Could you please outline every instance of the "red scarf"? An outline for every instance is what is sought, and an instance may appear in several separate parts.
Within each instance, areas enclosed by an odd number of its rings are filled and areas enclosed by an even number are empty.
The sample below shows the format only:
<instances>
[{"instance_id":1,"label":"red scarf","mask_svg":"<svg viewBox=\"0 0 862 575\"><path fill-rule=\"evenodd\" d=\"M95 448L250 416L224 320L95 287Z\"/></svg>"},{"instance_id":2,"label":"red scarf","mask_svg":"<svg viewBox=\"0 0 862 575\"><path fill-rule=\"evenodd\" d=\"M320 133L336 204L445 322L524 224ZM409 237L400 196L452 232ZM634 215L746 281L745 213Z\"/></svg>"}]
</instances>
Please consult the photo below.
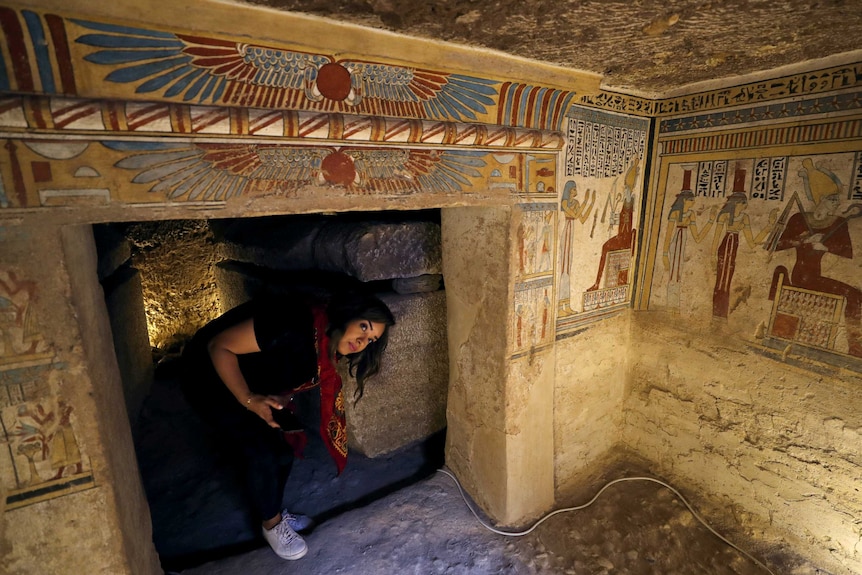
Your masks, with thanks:
<instances>
[{"instance_id":1,"label":"red scarf","mask_svg":"<svg viewBox=\"0 0 862 575\"><path fill-rule=\"evenodd\" d=\"M315 343L317 354L318 376L293 391L295 392L303 391L319 385L320 393L320 433L340 475L346 464L347 456L347 432L341 379L329 354L330 339L326 333L328 318L324 308L316 305L312 310L314 319ZM285 436L291 444L296 443L291 438ZM300 440L299 445L304 445L304 441Z\"/></svg>"}]
</instances>

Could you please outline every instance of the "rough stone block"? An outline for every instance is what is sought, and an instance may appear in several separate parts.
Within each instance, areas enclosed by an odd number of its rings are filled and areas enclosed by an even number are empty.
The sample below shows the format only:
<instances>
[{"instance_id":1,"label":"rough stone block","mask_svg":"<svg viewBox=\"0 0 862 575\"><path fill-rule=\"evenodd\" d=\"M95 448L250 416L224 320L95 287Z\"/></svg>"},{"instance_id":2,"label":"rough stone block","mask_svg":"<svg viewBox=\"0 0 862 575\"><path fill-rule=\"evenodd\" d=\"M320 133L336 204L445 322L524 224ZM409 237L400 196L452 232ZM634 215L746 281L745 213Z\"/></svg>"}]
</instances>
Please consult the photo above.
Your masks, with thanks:
<instances>
[{"instance_id":1,"label":"rough stone block","mask_svg":"<svg viewBox=\"0 0 862 575\"><path fill-rule=\"evenodd\" d=\"M446 427L446 406L449 378L445 291L411 295L385 294L380 296L396 316L397 325L393 327L381 372L366 383L363 398L354 404L352 400L356 381L345 377L345 393L350 447L370 457L382 455L427 437Z\"/></svg>"},{"instance_id":2,"label":"rough stone block","mask_svg":"<svg viewBox=\"0 0 862 575\"><path fill-rule=\"evenodd\" d=\"M152 349L149 341L146 315L143 302L140 272L135 268L123 267L102 282L111 327L114 346L121 377L126 407L132 430L135 430L142 403L149 393L152 383L154 371Z\"/></svg>"},{"instance_id":3,"label":"rough stone block","mask_svg":"<svg viewBox=\"0 0 862 575\"><path fill-rule=\"evenodd\" d=\"M344 272L364 282L396 278L412 277L424 274L437 274L441 272L442 255L439 225L428 222L370 223L332 223L321 229L315 247L315 261L320 269Z\"/></svg>"},{"instance_id":4,"label":"rough stone block","mask_svg":"<svg viewBox=\"0 0 862 575\"><path fill-rule=\"evenodd\" d=\"M128 262L131 257L131 244L127 239L114 225L109 225L94 226L93 230L98 256L97 272L99 280L102 281Z\"/></svg>"},{"instance_id":5,"label":"rough stone block","mask_svg":"<svg viewBox=\"0 0 862 575\"><path fill-rule=\"evenodd\" d=\"M287 220L280 218L237 219L224 227L214 224L213 229L219 241L218 250L221 259L253 264L280 270L295 270L315 268L314 257L314 246L319 230L326 222L305 219Z\"/></svg>"},{"instance_id":6,"label":"rough stone block","mask_svg":"<svg viewBox=\"0 0 862 575\"><path fill-rule=\"evenodd\" d=\"M442 256L439 225L433 222L412 221L402 222L357 222L300 220L294 221L267 219L262 221L240 220L220 231L220 254L222 258L261 266L276 270L292 270L315 269L344 273L364 282L441 273Z\"/></svg>"},{"instance_id":7,"label":"rough stone block","mask_svg":"<svg viewBox=\"0 0 862 575\"><path fill-rule=\"evenodd\" d=\"M398 293L405 294L431 292L440 290L442 285L442 275L438 274L424 274L424 275L408 278L397 278L392 280L392 289Z\"/></svg>"},{"instance_id":8,"label":"rough stone block","mask_svg":"<svg viewBox=\"0 0 862 575\"><path fill-rule=\"evenodd\" d=\"M216 264L214 271L214 276L220 304L220 312L223 313L255 297L265 294L271 295L304 293L314 296L324 296L331 293L338 287L343 287L345 280L350 280L340 274L312 271L293 272L265 269L254 265L232 261Z\"/></svg>"}]
</instances>

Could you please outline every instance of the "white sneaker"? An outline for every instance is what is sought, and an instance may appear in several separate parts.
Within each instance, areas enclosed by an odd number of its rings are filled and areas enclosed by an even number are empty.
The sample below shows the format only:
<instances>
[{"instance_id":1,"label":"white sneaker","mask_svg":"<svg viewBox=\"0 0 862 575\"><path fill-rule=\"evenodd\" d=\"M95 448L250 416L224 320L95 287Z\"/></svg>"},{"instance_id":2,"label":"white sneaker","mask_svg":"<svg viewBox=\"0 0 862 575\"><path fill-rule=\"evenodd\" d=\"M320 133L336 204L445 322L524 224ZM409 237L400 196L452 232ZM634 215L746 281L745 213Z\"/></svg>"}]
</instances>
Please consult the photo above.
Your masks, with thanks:
<instances>
[{"instance_id":1,"label":"white sneaker","mask_svg":"<svg viewBox=\"0 0 862 575\"><path fill-rule=\"evenodd\" d=\"M306 555L308 548L303 538L296 533L291 527L287 521L284 519L270 530L262 528L263 535L276 554L280 557L287 560L294 560L299 559Z\"/></svg>"},{"instance_id":2,"label":"white sneaker","mask_svg":"<svg viewBox=\"0 0 862 575\"><path fill-rule=\"evenodd\" d=\"M287 521L289 526L296 532L300 532L310 529L314 524L313 519L305 515L299 514L294 514L290 513L286 510L282 510L281 514L283 521Z\"/></svg>"}]
</instances>

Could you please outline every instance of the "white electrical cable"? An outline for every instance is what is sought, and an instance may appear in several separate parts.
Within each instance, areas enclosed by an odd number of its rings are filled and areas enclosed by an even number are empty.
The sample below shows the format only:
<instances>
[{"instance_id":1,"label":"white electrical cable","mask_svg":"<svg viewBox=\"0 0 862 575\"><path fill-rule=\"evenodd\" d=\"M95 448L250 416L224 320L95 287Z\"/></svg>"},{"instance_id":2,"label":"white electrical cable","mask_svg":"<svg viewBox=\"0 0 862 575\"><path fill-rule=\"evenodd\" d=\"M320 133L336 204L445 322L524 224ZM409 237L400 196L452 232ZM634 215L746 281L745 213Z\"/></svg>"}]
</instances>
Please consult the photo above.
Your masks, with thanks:
<instances>
[{"instance_id":1,"label":"white electrical cable","mask_svg":"<svg viewBox=\"0 0 862 575\"><path fill-rule=\"evenodd\" d=\"M457 478L450 472L442 468L437 471L450 477L455 483L465 503L479 523L488 530L500 535L515 537L525 536L533 531L542 523L551 517L558 514L571 511L581 510L593 504L605 490L615 484L630 481L645 481L655 483L666 488L679 498L696 519L715 536L723 542L748 558L771 575L776 574L756 558L721 535L701 518L685 498L672 486L660 480L649 477L633 477L619 478L608 482L600 489L592 499L583 505L559 509L547 514L536 522L527 530L516 532L505 531L499 530L489 525L479 516L470 503Z\"/></svg>"}]
</instances>

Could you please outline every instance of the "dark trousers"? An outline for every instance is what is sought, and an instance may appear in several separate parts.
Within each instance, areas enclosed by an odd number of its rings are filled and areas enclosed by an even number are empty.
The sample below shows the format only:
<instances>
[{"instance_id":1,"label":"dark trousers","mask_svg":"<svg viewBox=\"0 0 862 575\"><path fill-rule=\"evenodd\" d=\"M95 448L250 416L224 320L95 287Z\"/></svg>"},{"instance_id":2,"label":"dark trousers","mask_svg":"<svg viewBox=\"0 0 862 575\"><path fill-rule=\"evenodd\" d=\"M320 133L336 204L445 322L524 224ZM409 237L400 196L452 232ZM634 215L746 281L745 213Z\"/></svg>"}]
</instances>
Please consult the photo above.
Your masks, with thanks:
<instances>
[{"instance_id":1,"label":"dark trousers","mask_svg":"<svg viewBox=\"0 0 862 575\"><path fill-rule=\"evenodd\" d=\"M293 450L284 439L282 431L268 426L261 418L238 403L231 395L212 391L212 387L184 384L183 389L188 401L205 422L213 428L222 447L239 461L246 488L258 517L262 522L280 513L284 489L293 461ZM211 383L224 387L222 381Z\"/></svg>"}]
</instances>

